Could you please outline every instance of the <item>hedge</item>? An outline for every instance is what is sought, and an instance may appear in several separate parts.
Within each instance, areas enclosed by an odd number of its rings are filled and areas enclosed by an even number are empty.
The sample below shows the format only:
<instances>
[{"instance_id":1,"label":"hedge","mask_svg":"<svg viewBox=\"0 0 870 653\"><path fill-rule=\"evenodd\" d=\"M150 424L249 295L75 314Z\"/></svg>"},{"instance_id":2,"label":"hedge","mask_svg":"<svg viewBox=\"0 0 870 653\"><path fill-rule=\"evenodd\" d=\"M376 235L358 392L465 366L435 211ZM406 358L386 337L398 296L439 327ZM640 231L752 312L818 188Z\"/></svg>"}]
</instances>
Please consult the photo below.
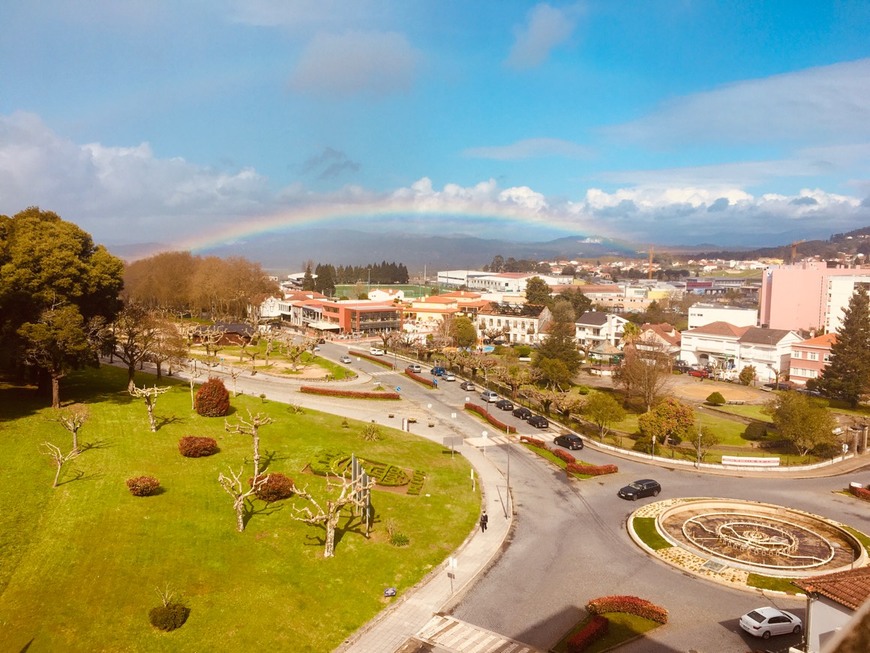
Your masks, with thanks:
<instances>
[{"instance_id":1,"label":"hedge","mask_svg":"<svg viewBox=\"0 0 870 653\"><path fill-rule=\"evenodd\" d=\"M576 633L568 640L566 649L567 653L580 653L596 641L607 635L609 630L609 622L607 618L601 615L596 614Z\"/></svg>"},{"instance_id":2,"label":"hedge","mask_svg":"<svg viewBox=\"0 0 870 653\"><path fill-rule=\"evenodd\" d=\"M485 408L476 404L467 401L464 406L465 409L476 413L482 417L493 426L509 434L516 433L516 428L510 425L505 424L498 419L489 411Z\"/></svg>"},{"instance_id":3,"label":"hedge","mask_svg":"<svg viewBox=\"0 0 870 653\"><path fill-rule=\"evenodd\" d=\"M542 440L530 436L520 435L520 443L526 443L530 445L538 448L547 449L546 443Z\"/></svg>"},{"instance_id":4,"label":"hedge","mask_svg":"<svg viewBox=\"0 0 870 653\"><path fill-rule=\"evenodd\" d=\"M850 486L850 493L857 497L861 499L870 501L870 489L864 487Z\"/></svg>"},{"instance_id":5,"label":"hedge","mask_svg":"<svg viewBox=\"0 0 870 653\"><path fill-rule=\"evenodd\" d=\"M433 379L420 375L407 369L405 369L403 373L413 380L427 386L434 388L436 385Z\"/></svg>"},{"instance_id":6,"label":"hedge","mask_svg":"<svg viewBox=\"0 0 870 653\"><path fill-rule=\"evenodd\" d=\"M551 453L565 462L569 464L573 464L576 462L576 458L568 452L561 449L552 449Z\"/></svg>"},{"instance_id":7,"label":"hedge","mask_svg":"<svg viewBox=\"0 0 870 653\"><path fill-rule=\"evenodd\" d=\"M615 612L632 614L662 624L666 624L668 620L668 610L643 599L632 596L615 595L593 599L586 606L586 610L591 614L599 615L604 613Z\"/></svg>"},{"instance_id":8,"label":"hedge","mask_svg":"<svg viewBox=\"0 0 870 653\"><path fill-rule=\"evenodd\" d=\"M378 392L374 391L364 391L344 390L337 388L331 387L301 386L300 392L319 395L348 398L369 399L400 400L400 393L389 391Z\"/></svg>"},{"instance_id":9,"label":"hedge","mask_svg":"<svg viewBox=\"0 0 870 653\"><path fill-rule=\"evenodd\" d=\"M600 465L600 466L584 464L568 463L565 470L569 473L595 476L616 473L618 472L618 467L612 464Z\"/></svg>"},{"instance_id":10,"label":"hedge","mask_svg":"<svg viewBox=\"0 0 870 653\"><path fill-rule=\"evenodd\" d=\"M362 358L388 368L390 369L394 369L394 365L382 356L374 356L366 352L354 350L351 350L347 353L351 356L354 356Z\"/></svg>"}]
</instances>

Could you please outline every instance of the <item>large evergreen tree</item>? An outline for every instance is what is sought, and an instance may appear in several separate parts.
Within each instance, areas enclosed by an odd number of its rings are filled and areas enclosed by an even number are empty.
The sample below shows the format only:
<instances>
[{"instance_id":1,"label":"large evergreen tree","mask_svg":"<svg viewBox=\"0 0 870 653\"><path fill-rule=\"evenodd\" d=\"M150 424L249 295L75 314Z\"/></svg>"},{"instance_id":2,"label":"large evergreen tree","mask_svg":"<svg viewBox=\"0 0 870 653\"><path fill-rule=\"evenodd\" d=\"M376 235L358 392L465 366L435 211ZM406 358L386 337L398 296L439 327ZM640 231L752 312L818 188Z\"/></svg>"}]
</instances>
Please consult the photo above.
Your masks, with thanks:
<instances>
[{"instance_id":1,"label":"large evergreen tree","mask_svg":"<svg viewBox=\"0 0 870 653\"><path fill-rule=\"evenodd\" d=\"M559 300L554 305L552 311L552 318L548 327L548 335L539 346L535 358L534 365L541 373L543 377L551 386L562 387L579 369L581 361L580 355L575 343L575 319L573 309L569 301Z\"/></svg>"},{"instance_id":2,"label":"large evergreen tree","mask_svg":"<svg viewBox=\"0 0 870 653\"><path fill-rule=\"evenodd\" d=\"M837 331L837 341L832 347L830 361L819 381L819 388L825 395L847 402L853 407L857 406L861 397L870 390L870 298L865 284L856 284L855 290L844 313L840 328Z\"/></svg>"}]
</instances>

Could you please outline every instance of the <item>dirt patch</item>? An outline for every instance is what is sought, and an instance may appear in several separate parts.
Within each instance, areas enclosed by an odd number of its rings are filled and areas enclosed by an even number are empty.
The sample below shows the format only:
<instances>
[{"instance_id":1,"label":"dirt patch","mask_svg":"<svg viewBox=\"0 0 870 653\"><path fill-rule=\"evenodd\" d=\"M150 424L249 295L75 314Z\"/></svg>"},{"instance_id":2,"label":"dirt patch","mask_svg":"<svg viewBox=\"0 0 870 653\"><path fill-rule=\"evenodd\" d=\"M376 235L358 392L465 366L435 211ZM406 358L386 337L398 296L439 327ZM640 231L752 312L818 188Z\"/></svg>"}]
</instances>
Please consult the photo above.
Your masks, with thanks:
<instances>
[{"instance_id":1,"label":"dirt patch","mask_svg":"<svg viewBox=\"0 0 870 653\"><path fill-rule=\"evenodd\" d=\"M695 403L702 403L712 393L717 391L724 397L727 402L743 402L749 404L763 404L768 402L771 397L770 393L754 388L732 383L710 380L702 380L686 375L673 375L668 381L667 395ZM602 377L589 374L581 375L580 382L591 387L614 388L614 383L612 377Z\"/></svg>"}]
</instances>

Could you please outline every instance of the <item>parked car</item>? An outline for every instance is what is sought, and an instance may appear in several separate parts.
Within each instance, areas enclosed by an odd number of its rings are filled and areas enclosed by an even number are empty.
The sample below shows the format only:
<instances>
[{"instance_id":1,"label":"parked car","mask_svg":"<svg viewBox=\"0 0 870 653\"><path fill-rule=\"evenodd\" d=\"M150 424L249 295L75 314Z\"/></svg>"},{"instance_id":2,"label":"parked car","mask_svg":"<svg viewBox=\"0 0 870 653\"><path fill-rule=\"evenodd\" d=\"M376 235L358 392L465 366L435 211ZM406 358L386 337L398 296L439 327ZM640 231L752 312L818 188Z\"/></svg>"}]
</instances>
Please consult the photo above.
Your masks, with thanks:
<instances>
[{"instance_id":1,"label":"parked car","mask_svg":"<svg viewBox=\"0 0 870 653\"><path fill-rule=\"evenodd\" d=\"M444 367L440 366L433 366L430 371L432 375L437 376L442 376L445 372L446 371Z\"/></svg>"},{"instance_id":2,"label":"parked car","mask_svg":"<svg viewBox=\"0 0 870 653\"><path fill-rule=\"evenodd\" d=\"M618 492L618 497L633 501L643 497L656 496L660 493L661 489L660 483L652 479L642 479L633 482L626 486L621 488Z\"/></svg>"},{"instance_id":3,"label":"parked car","mask_svg":"<svg viewBox=\"0 0 870 653\"><path fill-rule=\"evenodd\" d=\"M370 354L376 356L384 356L385 354L385 350L381 348L374 347L370 347Z\"/></svg>"},{"instance_id":4,"label":"parked car","mask_svg":"<svg viewBox=\"0 0 870 653\"><path fill-rule=\"evenodd\" d=\"M704 368L698 369L690 369L687 374L690 376L702 378L707 378L711 375L708 370Z\"/></svg>"},{"instance_id":5,"label":"parked car","mask_svg":"<svg viewBox=\"0 0 870 653\"><path fill-rule=\"evenodd\" d=\"M350 364L352 361L351 357L347 355L344 355L339 359L341 363L346 364Z\"/></svg>"},{"instance_id":6,"label":"parked car","mask_svg":"<svg viewBox=\"0 0 870 653\"><path fill-rule=\"evenodd\" d=\"M572 433L559 435L555 438L553 443L571 450L579 450L584 448L584 444L580 436Z\"/></svg>"},{"instance_id":7,"label":"parked car","mask_svg":"<svg viewBox=\"0 0 870 653\"><path fill-rule=\"evenodd\" d=\"M500 400L498 394L493 391L488 390L484 390L480 395L481 399L486 402L490 403L494 403Z\"/></svg>"},{"instance_id":8,"label":"parked car","mask_svg":"<svg viewBox=\"0 0 870 653\"><path fill-rule=\"evenodd\" d=\"M789 612L770 607L761 607L747 613L741 617L739 623L741 628L751 635L767 639L772 636L784 634L799 634L802 630L802 620L795 615Z\"/></svg>"},{"instance_id":9,"label":"parked car","mask_svg":"<svg viewBox=\"0 0 870 653\"><path fill-rule=\"evenodd\" d=\"M460 388L467 391L474 391L476 390L475 386L472 382L468 381L462 381L464 382L460 383Z\"/></svg>"},{"instance_id":10,"label":"parked car","mask_svg":"<svg viewBox=\"0 0 870 653\"><path fill-rule=\"evenodd\" d=\"M422 367L418 364L410 364L406 367L406 371L407 371L418 374L422 372Z\"/></svg>"},{"instance_id":11,"label":"parked car","mask_svg":"<svg viewBox=\"0 0 870 653\"><path fill-rule=\"evenodd\" d=\"M442 376L443 380L445 381L452 382L456 380L456 378L454 374L450 372L445 372Z\"/></svg>"},{"instance_id":12,"label":"parked car","mask_svg":"<svg viewBox=\"0 0 870 653\"><path fill-rule=\"evenodd\" d=\"M501 399L495 403L495 406L501 410L512 411L514 407L513 403L507 399Z\"/></svg>"},{"instance_id":13,"label":"parked car","mask_svg":"<svg viewBox=\"0 0 870 653\"><path fill-rule=\"evenodd\" d=\"M544 429L549 427L549 423L547 419L542 416L538 415L531 415L528 419L528 423L529 425L537 428Z\"/></svg>"},{"instance_id":14,"label":"parked car","mask_svg":"<svg viewBox=\"0 0 870 653\"><path fill-rule=\"evenodd\" d=\"M523 420L527 420L532 416L532 412L526 407L521 406L515 408L512 413L514 416Z\"/></svg>"}]
</instances>

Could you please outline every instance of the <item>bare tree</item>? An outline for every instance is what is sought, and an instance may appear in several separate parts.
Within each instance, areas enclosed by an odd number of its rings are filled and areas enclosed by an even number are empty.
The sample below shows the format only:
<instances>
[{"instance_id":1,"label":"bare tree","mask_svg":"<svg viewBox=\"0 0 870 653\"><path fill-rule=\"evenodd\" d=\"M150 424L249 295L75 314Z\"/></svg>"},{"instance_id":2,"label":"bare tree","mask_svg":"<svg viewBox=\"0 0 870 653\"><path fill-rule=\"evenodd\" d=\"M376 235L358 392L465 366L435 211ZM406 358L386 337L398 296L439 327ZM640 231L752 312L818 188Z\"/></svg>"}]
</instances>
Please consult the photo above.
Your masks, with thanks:
<instances>
[{"instance_id":1,"label":"bare tree","mask_svg":"<svg viewBox=\"0 0 870 653\"><path fill-rule=\"evenodd\" d=\"M40 451L51 458L56 467L56 472L54 478L52 487L57 487L59 479L62 469L66 462L73 459L81 453L75 448L68 453L64 454L59 447L47 441L40 444Z\"/></svg>"},{"instance_id":2,"label":"bare tree","mask_svg":"<svg viewBox=\"0 0 870 653\"><path fill-rule=\"evenodd\" d=\"M228 477L223 473L219 474L218 481L223 488L233 499L233 507L236 514L237 526L238 532L242 532L245 527L244 513L248 498L255 493L261 486L267 482L268 476L259 479L256 474L252 480L250 487L246 490L242 478L244 467L237 472L230 469Z\"/></svg>"},{"instance_id":3,"label":"bare tree","mask_svg":"<svg viewBox=\"0 0 870 653\"><path fill-rule=\"evenodd\" d=\"M272 418L258 413L254 416L248 409L248 419L238 418L238 424L231 425L225 420L225 430L229 433L237 433L251 436L253 449L254 480L257 481L260 475L260 445L259 428L272 423Z\"/></svg>"},{"instance_id":4,"label":"bare tree","mask_svg":"<svg viewBox=\"0 0 870 653\"><path fill-rule=\"evenodd\" d=\"M671 360L661 342L653 337L645 339L637 339L624 347L624 359L616 375L616 382L622 386L627 396L639 396L649 412L668 388L671 375Z\"/></svg>"},{"instance_id":5,"label":"bare tree","mask_svg":"<svg viewBox=\"0 0 870 653\"><path fill-rule=\"evenodd\" d=\"M343 509L348 506L364 509L366 490L370 490L374 485L374 480L370 478L366 484L360 477L356 482L344 475L340 483L327 481L327 493L339 488L339 496L334 499L327 499L324 506L320 504L311 494L306 487L302 489L296 488L296 495L311 504L302 508L294 507L297 515L292 518L306 523L316 525L322 525L325 529L325 541L324 558L334 557L335 541L335 531Z\"/></svg>"},{"instance_id":6,"label":"bare tree","mask_svg":"<svg viewBox=\"0 0 870 653\"><path fill-rule=\"evenodd\" d=\"M117 316L113 326L114 344L114 354L127 365L128 375L128 387L131 391L135 386L134 381L135 369L152 354L153 347L158 335L158 326L154 315L143 306L132 303L125 306Z\"/></svg>"},{"instance_id":7,"label":"bare tree","mask_svg":"<svg viewBox=\"0 0 870 653\"><path fill-rule=\"evenodd\" d=\"M184 364L183 369L188 377L190 389L191 403L191 410L195 410L195 379L202 377L202 372L197 367L196 360L191 360Z\"/></svg>"},{"instance_id":8,"label":"bare tree","mask_svg":"<svg viewBox=\"0 0 870 653\"><path fill-rule=\"evenodd\" d=\"M154 408L159 395L169 391L169 387L159 387L155 385L151 389L144 386L140 388L134 385L128 390L133 397L141 398L144 400L148 413L151 432L157 432L156 419L154 415Z\"/></svg>"},{"instance_id":9,"label":"bare tree","mask_svg":"<svg viewBox=\"0 0 870 653\"><path fill-rule=\"evenodd\" d=\"M71 433L73 438L72 443L73 451L79 451L78 433L89 417L89 412L87 407L82 404L78 404L64 409L58 409L55 420Z\"/></svg>"},{"instance_id":10,"label":"bare tree","mask_svg":"<svg viewBox=\"0 0 870 653\"><path fill-rule=\"evenodd\" d=\"M201 328L196 332L200 342L206 348L206 355L208 359L214 359L222 348L221 342L226 332L225 328L216 325L212 325L207 327Z\"/></svg>"},{"instance_id":11,"label":"bare tree","mask_svg":"<svg viewBox=\"0 0 870 653\"><path fill-rule=\"evenodd\" d=\"M148 358L156 366L157 380L161 380L163 363L168 364L168 374L172 376L172 366L181 362L186 358L188 351L186 340L175 323L166 319L162 319L156 322L155 334Z\"/></svg>"}]
</instances>

